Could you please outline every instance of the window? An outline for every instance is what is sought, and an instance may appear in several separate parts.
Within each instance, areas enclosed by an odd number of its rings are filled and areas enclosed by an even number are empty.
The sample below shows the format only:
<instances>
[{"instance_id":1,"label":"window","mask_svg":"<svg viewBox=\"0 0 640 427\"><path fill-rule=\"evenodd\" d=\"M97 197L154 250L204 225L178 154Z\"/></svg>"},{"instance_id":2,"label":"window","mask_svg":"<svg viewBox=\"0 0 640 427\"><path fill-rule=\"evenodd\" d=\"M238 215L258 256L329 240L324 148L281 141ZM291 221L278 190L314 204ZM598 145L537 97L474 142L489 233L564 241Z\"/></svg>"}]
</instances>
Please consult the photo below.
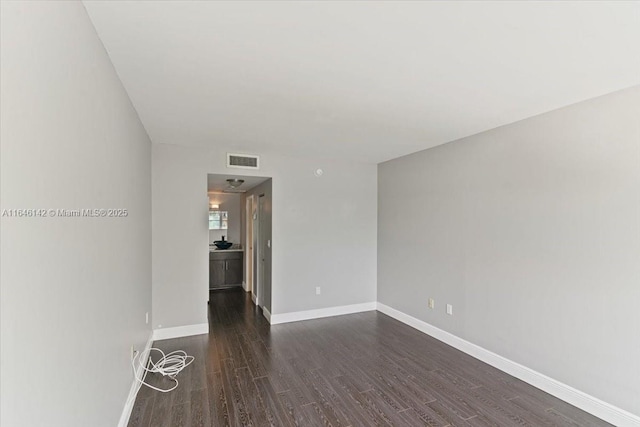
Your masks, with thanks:
<instances>
[{"instance_id":1,"label":"window","mask_svg":"<svg viewBox=\"0 0 640 427\"><path fill-rule=\"evenodd\" d=\"M209 210L209 230L226 230L228 227L228 211L213 210Z\"/></svg>"}]
</instances>

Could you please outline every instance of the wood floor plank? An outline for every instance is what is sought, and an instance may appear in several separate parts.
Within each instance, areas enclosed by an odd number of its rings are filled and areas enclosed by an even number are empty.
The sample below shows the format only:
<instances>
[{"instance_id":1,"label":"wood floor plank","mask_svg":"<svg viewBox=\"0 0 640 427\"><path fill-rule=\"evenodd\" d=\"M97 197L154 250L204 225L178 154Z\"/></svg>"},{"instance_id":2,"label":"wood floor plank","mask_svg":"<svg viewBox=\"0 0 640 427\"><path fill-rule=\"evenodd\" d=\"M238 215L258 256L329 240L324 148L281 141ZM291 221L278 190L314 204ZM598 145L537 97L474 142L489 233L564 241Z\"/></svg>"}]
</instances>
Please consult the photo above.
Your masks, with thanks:
<instances>
[{"instance_id":1,"label":"wood floor plank","mask_svg":"<svg viewBox=\"0 0 640 427\"><path fill-rule=\"evenodd\" d=\"M222 383L222 372L216 372L208 377L207 382L208 400L211 420L214 426L230 426L229 412Z\"/></svg>"},{"instance_id":2,"label":"wood floor plank","mask_svg":"<svg viewBox=\"0 0 640 427\"><path fill-rule=\"evenodd\" d=\"M193 336L193 345L189 346L191 350L190 355L193 356L199 363L192 363L181 372L179 380L182 382L184 379L188 379L188 384L184 385L191 391L205 389L206 387L207 374L206 369L206 364L202 362L206 359L206 352L204 346L207 344L206 335Z\"/></svg>"},{"instance_id":3,"label":"wood floor plank","mask_svg":"<svg viewBox=\"0 0 640 427\"><path fill-rule=\"evenodd\" d=\"M570 420L574 421L583 427L597 427L602 426L602 421L596 417L581 410L569 404L556 398L552 409L547 412L560 414Z\"/></svg>"},{"instance_id":4,"label":"wood floor plank","mask_svg":"<svg viewBox=\"0 0 640 427\"><path fill-rule=\"evenodd\" d=\"M336 427L348 425L347 419L343 413L337 408L331 399L329 388L323 387L322 382L317 380L318 377L312 374L313 371L317 371L320 369L309 370L304 367L297 364L297 360L292 359L291 368L301 381L303 387L310 391L313 401L323 413L323 418Z\"/></svg>"},{"instance_id":5,"label":"wood floor plank","mask_svg":"<svg viewBox=\"0 0 640 427\"><path fill-rule=\"evenodd\" d=\"M159 341L153 344L167 352L181 349L196 357L195 362L178 375L179 387L172 392L162 393L143 386L138 394L129 421L130 427L197 426L326 426L349 427L390 426L460 426L605 427L609 424L478 360L376 311L270 326L259 309L253 305L249 295L240 290L210 292L209 317L209 334ZM157 374L149 374L146 381L155 386L168 389L174 382Z\"/></svg>"},{"instance_id":6,"label":"wood floor plank","mask_svg":"<svg viewBox=\"0 0 640 427\"><path fill-rule=\"evenodd\" d=\"M301 407L301 411L305 414L306 420L307 425L311 427L333 427L333 424L326 418L324 413L316 403L312 402Z\"/></svg>"},{"instance_id":7,"label":"wood floor plank","mask_svg":"<svg viewBox=\"0 0 640 427\"><path fill-rule=\"evenodd\" d=\"M430 387L430 391L436 398L436 400L454 414L463 419L467 419L478 415L478 411L472 401L465 395L463 390L459 390L452 384L437 377L430 377L428 380L428 387Z\"/></svg>"},{"instance_id":8,"label":"wood floor plank","mask_svg":"<svg viewBox=\"0 0 640 427\"><path fill-rule=\"evenodd\" d=\"M450 425L448 422L442 423L433 418L426 418L422 417L414 410L410 408L406 410L399 413L400 417L406 425L417 426L442 427L446 427Z\"/></svg>"},{"instance_id":9,"label":"wood floor plank","mask_svg":"<svg viewBox=\"0 0 640 427\"><path fill-rule=\"evenodd\" d=\"M233 359L225 359L222 366L222 380L224 393L226 397L230 423L233 426L238 426L251 425L251 418L246 409L245 403L240 389L237 382L234 363Z\"/></svg>"},{"instance_id":10,"label":"wood floor plank","mask_svg":"<svg viewBox=\"0 0 640 427\"><path fill-rule=\"evenodd\" d=\"M362 392L358 391L357 387L349 377L345 376L340 376L333 379L335 389L342 388L350 400L352 406L359 408L367 415L372 425L381 426L387 426L392 425L386 417L377 410L377 408L372 406L369 402L372 399L367 399Z\"/></svg>"},{"instance_id":11,"label":"wood floor plank","mask_svg":"<svg viewBox=\"0 0 640 427\"><path fill-rule=\"evenodd\" d=\"M159 393L154 400L154 405L152 410L152 414L150 422L150 426L155 427L165 427L170 425L171 403L171 396L167 393Z\"/></svg>"},{"instance_id":12,"label":"wood floor plank","mask_svg":"<svg viewBox=\"0 0 640 427\"><path fill-rule=\"evenodd\" d=\"M431 373L449 381L454 386L466 389L471 389L479 387L479 385L472 382L465 378L458 375L450 370L434 369Z\"/></svg>"},{"instance_id":13,"label":"wood floor plank","mask_svg":"<svg viewBox=\"0 0 640 427\"><path fill-rule=\"evenodd\" d=\"M377 416L383 419L391 425L393 426L398 425L402 425L402 419L396 406L394 406L392 402L384 398L384 394L378 393L374 390L376 389L361 393L365 403Z\"/></svg>"},{"instance_id":14,"label":"wood floor plank","mask_svg":"<svg viewBox=\"0 0 640 427\"><path fill-rule=\"evenodd\" d=\"M457 425L472 427L500 427L501 425L483 415L478 415L458 423Z\"/></svg>"},{"instance_id":15,"label":"wood floor plank","mask_svg":"<svg viewBox=\"0 0 640 427\"><path fill-rule=\"evenodd\" d=\"M345 414L353 426L387 425L389 423L378 417L366 407L359 391L348 383L344 381L344 376L332 378L325 378L327 383L335 393L337 398L341 403L342 409Z\"/></svg>"},{"instance_id":16,"label":"wood floor plank","mask_svg":"<svg viewBox=\"0 0 640 427\"><path fill-rule=\"evenodd\" d=\"M129 419L128 427L147 427L150 425L152 410L153 410L154 398L150 397L145 399L140 400L136 400Z\"/></svg>"},{"instance_id":17,"label":"wood floor plank","mask_svg":"<svg viewBox=\"0 0 640 427\"><path fill-rule=\"evenodd\" d=\"M189 427L192 425L190 421L190 403L183 403L176 405L172 406L171 413L171 421L170 423L171 427Z\"/></svg>"},{"instance_id":18,"label":"wood floor plank","mask_svg":"<svg viewBox=\"0 0 640 427\"><path fill-rule=\"evenodd\" d=\"M437 401L426 404L429 410L426 410L426 417L420 412L421 418L422 418L435 424L441 424L455 426L461 424L460 418L446 408Z\"/></svg>"},{"instance_id":19,"label":"wood floor plank","mask_svg":"<svg viewBox=\"0 0 640 427\"><path fill-rule=\"evenodd\" d=\"M365 412L357 406L348 405L349 398L344 392L344 388L330 384L330 373L325 373L323 369L320 369L311 371L313 380L322 390L324 394L335 408L340 418L342 424L354 426L370 426L371 424Z\"/></svg>"},{"instance_id":20,"label":"wood floor plank","mask_svg":"<svg viewBox=\"0 0 640 427\"><path fill-rule=\"evenodd\" d=\"M218 351L217 344L216 340L212 334L210 334L206 337L208 338L206 346L205 361L205 369L208 376L216 372L220 372L221 360L217 357Z\"/></svg>"},{"instance_id":21,"label":"wood floor plank","mask_svg":"<svg viewBox=\"0 0 640 427\"><path fill-rule=\"evenodd\" d=\"M386 364L374 363L364 364L364 368L375 383L373 389L380 389L392 397L399 406L399 410L404 410L410 408L420 409L425 403L435 400L432 396L422 392L418 387L412 385L408 378L404 379L398 378L393 367Z\"/></svg>"},{"instance_id":22,"label":"wood floor plank","mask_svg":"<svg viewBox=\"0 0 640 427\"><path fill-rule=\"evenodd\" d=\"M250 416L252 424L256 426L266 425L268 422L266 414L261 404L257 389L248 367L241 368L236 369L236 381L238 382L238 386L243 396L247 412Z\"/></svg>"},{"instance_id":23,"label":"wood floor plank","mask_svg":"<svg viewBox=\"0 0 640 427\"><path fill-rule=\"evenodd\" d=\"M284 366L286 378L289 385L290 396L294 401L297 406L302 406L315 401L315 397L312 390L307 387L294 368L297 364L297 358L287 360L286 366Z\"/></svg>"},{"instance_id":24,"label":"wood floor plank","mask_svg":"<svg viewBox=\"0 0 640 427\"><path fill-rule=\"evenodd\" d=\"M311 421L307 419L305 412L301 407L296 405L291 398L289 390L286 392L278 393L278 399L291 425L298 427L305 427L311 425Z\"/></svg>"},{"instance_id":25,"label":"wood floor plank","mask_svg":"<svg viewBox=\"0 0 640 427\"><path fill-rule=\"evenodd\" d=\"M589 419L589 415L585 416L581 414L577 415L573 409L572 412L572 416L567 415L555 408L552 408L547 411L554 425L560 425L569 427L591 427L596 425L600 425L601 421L594 421ZM579 420L574 419L579 417Z\"/></svg>"},{"instance_id":26,"label":"wood floor plank","mask_svg":"<svg viewBox=\"0 0 640 427\"><path fill-rule=\"evenodd\" d=\"M267 350L267 355L264 364L265 369L269 373L269 377L272 385L277 393L288 391L292 388L289 379L291 374L288 370L288 362L287 362L274 356L268 348Z\"/></svg>"},{"instance_id":27,"label":"wood floor plank","mask_svg":"<svg viewBox=\"0 0 640 427\"><path fill-rule=\"evenodd\" d=\"M199 427L210 426L212 422L211 420L209 402L206 388L205 389L195 390L191 392L190 407L190 426L195 427Z\"/></svg>"},{"instance_id":28,"label":"wood floor plank","mask_svg":"<svg viewBox=\"0 0 640 427\"><path fill-rule=\"evenodd\" d=\"M268 356L267 350L262 342L257 340L251 341L246 333L237 336L238 343L246 361L249 369L253 378L261 377L267 375L267 371L264 365L265 360Z\"/></svg>"},{"instance_id":29,"label":"wood floor plank","mask_svg":"<svg viewBox=\"0 0 640 427\"><path fill-rule=\"evenodd\" d=\"M288 417L278 398L277 394L274 390L267 377L262 377L254 380L254 382L258 390L258 394L267 418L269 425L277 427L291 425Z\"/></svg>"},{"instance_id":30,"label":"wood floor plank","mask_svg":"<svg viewBox=\"0 0 640 427\"><path fill-rule=\"evenodd\" d=\"M508 400L509 404L515 406L527 414L526 419L538 419L537 425L542 426L550 426L567 427L572 425L571 422L567 422L557 418L546 410L540 406L520 397Z\"/></svg>"},{"instance_id":31,"label":"wood floor plank","mask_svg":"<svg viewBox=\"0 0 640 427\"><path fill-rule=\"evenodd\" d=\"M487 393L481 388L477 388L464 392L468 397L473 400L478 415L484 416L493 421L498 425L507 427L512 426L535 427L544 425L543 419L538 419L520 408L511 404L508 400L500 399L494 399L491 394Z\"/></svg>"}]
</instances>

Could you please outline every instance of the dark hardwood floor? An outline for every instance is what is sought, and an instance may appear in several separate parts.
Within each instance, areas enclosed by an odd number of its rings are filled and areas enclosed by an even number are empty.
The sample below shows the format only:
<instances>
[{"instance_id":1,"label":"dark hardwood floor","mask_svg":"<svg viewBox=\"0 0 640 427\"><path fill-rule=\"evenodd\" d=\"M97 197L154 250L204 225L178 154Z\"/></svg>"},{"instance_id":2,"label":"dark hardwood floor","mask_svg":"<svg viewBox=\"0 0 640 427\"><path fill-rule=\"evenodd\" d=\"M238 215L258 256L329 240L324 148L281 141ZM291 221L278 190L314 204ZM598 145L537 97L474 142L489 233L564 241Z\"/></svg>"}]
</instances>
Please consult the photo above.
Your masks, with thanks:
<instances>
[{"instance_id":1,"label":"dark hardwood floor","mask_svg":"<svg viewBox=\"0 0 640 427\"><path fill-rule=\"evenodd\" d=\"M531 386L378 312L371 312L271 326L242 290L214 291L210 296L210 334L155 342L155 346L167 351L182 349L195 356L195 362L179 374L179 388L169 393L160 393L143 386L137 397L129 426L334 426L571 426L575 427L604 426L608 424ZM154 384L167 385L169 381L158 376L148 376Z\"/></svg>"}]
</instances>

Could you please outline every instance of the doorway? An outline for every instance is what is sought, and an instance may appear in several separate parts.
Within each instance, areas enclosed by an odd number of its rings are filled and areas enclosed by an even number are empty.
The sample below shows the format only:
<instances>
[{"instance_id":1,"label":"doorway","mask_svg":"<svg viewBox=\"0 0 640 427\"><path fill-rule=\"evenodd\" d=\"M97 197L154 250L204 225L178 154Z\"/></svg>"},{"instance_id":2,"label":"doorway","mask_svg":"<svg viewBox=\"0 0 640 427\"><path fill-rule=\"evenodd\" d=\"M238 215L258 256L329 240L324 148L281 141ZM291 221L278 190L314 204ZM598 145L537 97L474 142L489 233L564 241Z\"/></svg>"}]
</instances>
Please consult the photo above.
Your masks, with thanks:
<instances>
[{"instance_id":1,"label":"doorway","mask_svg":"<svg viewBox=\"0 0 640 427\"><path fill-rule=\"evenodd\" d=\"M271 234L272 178L224 174L208 174L208 183L210 230L209 275L209 296L224 290L242 290L251 294L250 299L256 307L261 307L266 318L270 318L271 302ZM225 236L230 245L228 249L220 248L220 240L215 233ZM227 226L223 230L215 231L210 227L216 227L219 217L221 227ZM235 274L237 263L239 272ZM224 281L224 287L218 283ZM238 208L234 211L235 202ZM222 261L217 259L224 257Z\"/></svg>"}]
</instances>

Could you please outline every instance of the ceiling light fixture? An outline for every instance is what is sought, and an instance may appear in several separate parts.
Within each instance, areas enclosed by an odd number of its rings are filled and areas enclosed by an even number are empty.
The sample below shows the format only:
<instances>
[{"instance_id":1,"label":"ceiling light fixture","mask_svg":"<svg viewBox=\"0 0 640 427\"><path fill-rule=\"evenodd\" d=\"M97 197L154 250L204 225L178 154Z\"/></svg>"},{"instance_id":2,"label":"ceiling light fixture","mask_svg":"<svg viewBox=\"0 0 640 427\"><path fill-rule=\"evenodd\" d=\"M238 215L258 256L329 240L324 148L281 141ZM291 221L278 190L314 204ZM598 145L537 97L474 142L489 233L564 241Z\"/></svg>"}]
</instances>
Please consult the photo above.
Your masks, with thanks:
<instances>
[{"instance_id":1,"label":"ceiling light fixture","mask_svg":"<svg viewBox=\"0 0 640 427\"><path fill-rule=\"evenodd\" d=\"M228 179L226 180L230 188L236 188L243 184L245 180L241 179Z\"/></svg>"}]
</instances>

